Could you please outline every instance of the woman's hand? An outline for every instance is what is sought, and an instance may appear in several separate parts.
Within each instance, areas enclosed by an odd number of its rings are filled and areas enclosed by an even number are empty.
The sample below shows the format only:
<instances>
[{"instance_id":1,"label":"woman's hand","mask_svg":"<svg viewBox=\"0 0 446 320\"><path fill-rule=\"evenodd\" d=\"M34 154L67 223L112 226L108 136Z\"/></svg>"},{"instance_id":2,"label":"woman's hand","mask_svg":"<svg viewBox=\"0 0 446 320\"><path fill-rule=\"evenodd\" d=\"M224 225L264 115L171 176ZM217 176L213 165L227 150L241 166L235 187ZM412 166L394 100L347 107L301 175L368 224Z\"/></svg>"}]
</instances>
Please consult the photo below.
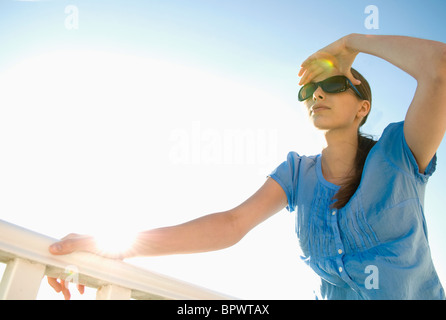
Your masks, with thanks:
<instances>
[{"instance_id":1,"label":"woman's hand","mask_svg":"<svg viewBox=\"0 0 446 320\"><path fill-rule=\"evenodd\" d=\"M348 47L347 42L349 36L346 36L321 49L306 59L302 64L298 75L301 77L299 85L304 85L318 78L320 79L324 79L330 76L338 74L342 74L349 78L354 85L359 85L360 81L353 77L351 70L352 65L359 51L355 51Z\"/></svg>"},{"instance_id":2,"label":"woman's hand","mask_svg":"<svg viewBox=\"0 0 446 320\"><path fill-rule=\"evenodd\" d=\"M48 248L51 254L58 255L62 255L71 253L75 251L82 251L94 253L97 253L96 243L95 239L91 236L82 235L76 234L69 234L60 241L53 244ZM71 298L71 294L69 289L68 282L61 280L60 281L56 278L48 277L48 283L57 293L62 292L62 293L66 301ZM77 288L80 294L83 294L85 289L85 285L77 284Z\"/></svg>"},{"instance_id":3,"label":"woman's hand","mask_svg":"<svg viewBox=\"0 0 446 320\"><path fill-rule=\"evenodd\" d=\"M75 251L82 251L94 253L97 253L98 251L95 239L91 236L72 233L63 238L59 241L51 245L49 248L50 253L57 255L63 255L71 253Z\"/></svg>"}]
</instances>

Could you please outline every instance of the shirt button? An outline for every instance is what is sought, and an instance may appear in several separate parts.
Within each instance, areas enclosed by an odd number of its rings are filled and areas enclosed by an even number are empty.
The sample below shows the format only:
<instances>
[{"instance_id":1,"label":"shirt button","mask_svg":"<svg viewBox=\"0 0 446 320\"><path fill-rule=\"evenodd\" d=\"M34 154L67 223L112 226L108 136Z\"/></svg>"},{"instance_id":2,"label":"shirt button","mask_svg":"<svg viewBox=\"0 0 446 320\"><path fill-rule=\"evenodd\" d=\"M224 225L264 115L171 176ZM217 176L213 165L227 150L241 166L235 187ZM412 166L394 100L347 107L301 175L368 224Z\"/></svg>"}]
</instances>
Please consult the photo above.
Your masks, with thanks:
<instances>
[{"instance_id":1,"label":"shirt button","mask_svg":"<svg viewBox=\"0 0 446 320\"><path fill-rule=\"evenodd\" d=\"M339 249L338 252L340 254L344 253L343 252L342 249Z\"/></svg>"},{"instance_id":2,"label":"shirt button","mask_svg":"<svg viewBox=\"0 0 446 320\"><path fill-rule=\"evenodd\" d=\"M332 212L333 217L336 213L336 211L332 211Z\"/></svg>"},{"instance_id":3,"label":"shirt button","mask_svg":"<svg viewBox=\"0 0 446 320\"><path fill-rule=\"evenodd\" d=\"M338 270L340 271L338 272L340 272L344 271L343 270L342 266L341 268L340 266Z\"/></svg>"}]
</instances>

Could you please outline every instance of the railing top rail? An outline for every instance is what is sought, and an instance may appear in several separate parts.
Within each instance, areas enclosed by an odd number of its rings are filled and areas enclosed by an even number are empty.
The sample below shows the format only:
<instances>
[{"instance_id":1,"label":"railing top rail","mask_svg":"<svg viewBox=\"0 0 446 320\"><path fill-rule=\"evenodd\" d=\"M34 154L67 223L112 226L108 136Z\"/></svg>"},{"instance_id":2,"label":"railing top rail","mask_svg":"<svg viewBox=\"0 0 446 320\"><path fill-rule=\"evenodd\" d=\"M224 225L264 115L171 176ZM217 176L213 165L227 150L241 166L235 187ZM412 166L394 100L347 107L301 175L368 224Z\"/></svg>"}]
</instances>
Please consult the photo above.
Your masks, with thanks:
<instances>
[{"instance_id":1,"label":"railing top rail","mask_svg":"<svg viewBox=\"0 0 446 320\"><path fill-rule=\"evenodd\" d=\"M233 299L234 298L199 286L128 264L122 261L110 259L84 252L75 252L67 255L59 256L51 255L48 250L49 245L58 240L1 220L0 220L0 261L5 263L17 256L47 266L46 275L66 278L70 275L66 271L72 268L76 272L80 283L90 287L97 288L105 284L112 284L131 289L133 297L139 299Z\"/></svg>"}]
</instances>

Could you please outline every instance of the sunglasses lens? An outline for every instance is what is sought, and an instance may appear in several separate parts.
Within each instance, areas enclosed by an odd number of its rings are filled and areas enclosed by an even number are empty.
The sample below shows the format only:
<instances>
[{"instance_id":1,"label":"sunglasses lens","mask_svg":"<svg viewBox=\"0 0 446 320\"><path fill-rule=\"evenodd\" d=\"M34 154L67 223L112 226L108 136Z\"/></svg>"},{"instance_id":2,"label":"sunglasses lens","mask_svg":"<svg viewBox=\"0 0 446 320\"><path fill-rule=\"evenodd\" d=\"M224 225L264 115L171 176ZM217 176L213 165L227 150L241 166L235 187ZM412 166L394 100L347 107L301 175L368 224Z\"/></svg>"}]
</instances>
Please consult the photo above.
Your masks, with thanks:
<instances>
[{"instance_id":1,"label":"sunglasses lens","mask_svg":"<svg viewBox=\"0 0 446 320\"><path fill-rule=\"evenodd\" d=\"M303 101L307 99L312 96L314 92L317 88L317 85L313 83L308 83L310 84L307 84L300 89L298 96L299 101Z\"/></svg>"},{"instance_id":2,"label":"sunglasses lens","mask_svg":"<svg viewBox=\"0 0 446 320\"><path fill-rule=\"evenodd\" d=\"M345 78L341 77L333 77L328 79L327 79L321 83L321 86L324 91L328 93L338 93L347 90Z\"/></svg>"}]
</instances>

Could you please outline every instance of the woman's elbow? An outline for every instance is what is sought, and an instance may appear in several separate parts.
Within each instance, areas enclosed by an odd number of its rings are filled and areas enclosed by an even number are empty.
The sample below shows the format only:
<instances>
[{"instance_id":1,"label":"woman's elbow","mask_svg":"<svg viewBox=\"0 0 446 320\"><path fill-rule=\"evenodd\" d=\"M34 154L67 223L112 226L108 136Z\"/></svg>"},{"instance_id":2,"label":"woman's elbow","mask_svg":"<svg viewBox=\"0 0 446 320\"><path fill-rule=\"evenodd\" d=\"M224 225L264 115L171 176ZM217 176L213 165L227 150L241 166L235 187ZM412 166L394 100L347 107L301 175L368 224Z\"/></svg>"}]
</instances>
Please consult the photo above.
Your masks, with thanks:
<instances>
[{"instance_id":1,"label":"woman's elbow","mask_svg":"<svg viewBox=\"0 0 446 320\"><path fill-rule=\"evenodd\" d=\"M432 60L436 62L434 64L434 68L432 71L433 77L435 81L440 83L444 85L446 85L446 44L442 43L441 43L438 48L437 54L435 58L435 59Z\"/></svg>"},{"instance_id":2,"label":"woman's elbow","mask_svg":"<svg viewBox=\"0 0 446 320\"><path fill-rule=\"evenodd\" d=\"M432 85L444 87L446 84L446 44L437 42L434 45L429 56L425 56L423 59L425 60L424 63L419 65L420 71L419 78L416 77L416 80L430 83Z\"/></svg>"},{"instance_id":3,"label":"woman's elbow","mask_svg":"<svg viewBox=\"0 0 446 320\"><path fill-rule=\"evenodd\" d=\"M231 246L237 243L249 232L250 228L245 225L245 224L239 215L233 210L230 210L227 212L228 224L230 231L231 237L231 242L229 246Z\"/></svg>"},{"instance_id":4,"label":"woman's elbow","mask_svg":"<svg viewBox=\"0 0 446 320\"><path fill-rule=\"evenodd\" d=\"M443 44L441 50L440 56L439 71L439 78L446 82L446 44Z\"/></svg>"}]
</instances>

